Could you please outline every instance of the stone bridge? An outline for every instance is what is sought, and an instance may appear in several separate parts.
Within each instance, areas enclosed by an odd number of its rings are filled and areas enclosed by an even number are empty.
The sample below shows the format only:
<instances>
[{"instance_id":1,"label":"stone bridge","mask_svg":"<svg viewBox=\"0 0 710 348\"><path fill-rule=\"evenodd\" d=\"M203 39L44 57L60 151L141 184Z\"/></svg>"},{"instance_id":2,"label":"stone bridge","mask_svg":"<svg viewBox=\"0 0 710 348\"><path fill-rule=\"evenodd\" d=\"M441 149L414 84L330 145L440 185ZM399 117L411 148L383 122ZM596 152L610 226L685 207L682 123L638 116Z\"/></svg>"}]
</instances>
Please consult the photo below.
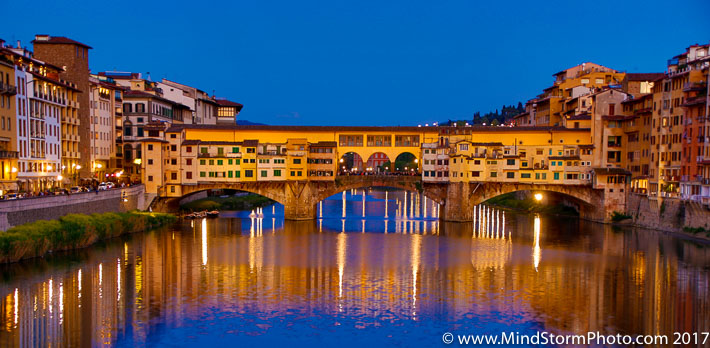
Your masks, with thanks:
<instances>
[{"instance_id":1,"label":"stone bridge","mask_svg":"<svg viewBox=\"0 0 710 348\"><path fill-rule=\"evenodd\" d=\"M254 193L271 199L285 206L285 218L291 220L304 220L316 218L316 205L326 198L341 192L355 188L374 187L392 187L420 193L443 206L442 220L459 222L471 221L473 217L473 207L489 199L504 194L519 191L536 191L556 192L566 197L577 206L581 217L592 220L604 221L610 212L604 212L604 190L594 189L588 185L540 184L506 182L434 183L423 182L419 176L373 175L355 175L351 176L337 176L334 181L266 181L244 182L201 182L196 185L182 185L183 197L160 197L152 209L159 211L176 211L180 200L186 196L203 190L230 189Z\"/></svg>"}]
</instances>

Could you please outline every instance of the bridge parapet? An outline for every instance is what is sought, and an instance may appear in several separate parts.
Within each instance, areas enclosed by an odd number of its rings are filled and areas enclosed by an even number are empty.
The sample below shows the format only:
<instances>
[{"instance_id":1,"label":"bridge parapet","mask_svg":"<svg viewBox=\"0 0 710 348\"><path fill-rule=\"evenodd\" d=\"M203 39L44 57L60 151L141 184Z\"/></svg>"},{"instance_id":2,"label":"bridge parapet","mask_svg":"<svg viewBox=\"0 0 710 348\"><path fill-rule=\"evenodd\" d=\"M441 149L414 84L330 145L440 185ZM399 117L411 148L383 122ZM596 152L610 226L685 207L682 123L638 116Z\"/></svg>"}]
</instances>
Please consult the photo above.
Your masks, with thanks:
<instances>
[{"instance_id":1,"label":"bridge parapet","mask_svg":"<svg viewBox=\"0 0 710 348\"><path fill-rule=\"evenodd\" d=\"M341 175L330 181L264 181L227 183L221 182L201 182L196 185L185 185L182 189L183 195L210 189L231 189L249 192L264 196L284 205L286 218L294 220L314 219L316 215L316 205L326 198L347 190L366 187L391 187L420 193L443 206L442 220L462 222L473 220L473 207L487 200L503 194L519 191L543 191L559 193L571 197L577 204L582 217L594 220L604 220L610 213L605 211L604 190L595 189L590 185L544 184L505 182L460 182L438 183L423 182L420 176L396 175Z\"/></svg>"}]
</instances>

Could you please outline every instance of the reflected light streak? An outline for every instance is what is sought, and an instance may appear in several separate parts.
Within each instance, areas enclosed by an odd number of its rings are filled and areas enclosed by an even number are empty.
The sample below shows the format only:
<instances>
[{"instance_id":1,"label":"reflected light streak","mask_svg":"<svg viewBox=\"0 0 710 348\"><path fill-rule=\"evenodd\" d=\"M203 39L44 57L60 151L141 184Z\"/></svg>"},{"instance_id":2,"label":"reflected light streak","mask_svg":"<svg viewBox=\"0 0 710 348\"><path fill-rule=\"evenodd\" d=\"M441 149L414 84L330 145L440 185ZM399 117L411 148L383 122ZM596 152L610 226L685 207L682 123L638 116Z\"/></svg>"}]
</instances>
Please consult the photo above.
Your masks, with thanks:
<instances>
[{"instance_id":1,"label":"reflected light streak","mask_svg":"<svg viewBox=\"0 0 710 348\"><path fill-rule=\"evenodd\" d=\"M346 216L346 193L347 192L343 191L342 196L342 217L345 218Z\"/></svg>"},{"instance_id":2,"label":"reflected light streak","mask_svg":"<svg viewBox=\"0 0 710 348\"><path fill-rule=\"evenodd\" d=\"M412 247L411 251L412 259L412 315L416 321L417 289L417 280L419 267L421 259L421 252L422 236L417 234L412 236Z\"/></svg>"},{"instance_id":3,"label":"reflected light streak","mask_svg":"<svg viewBox=\"0 0 710 348\"><path fill-rule=\"evenodd\" d=\"M100 263L99 266L99 297L102 298L102 269L103 271L102 263Z\"/></svg>"},{"instance_id":4,"label":"reflected light streak","mask_svg":"<svg viewBox=\"0 0 710 348\"><path fill-rule=\"evenodd\" d=\"M540 241L541 223L539 215L536 215L534 219L534 237L533 258L534 266L536 271L538 270L538 266L541 258L541 249L539 243Z\"/></svg>"},{"instance_id":5,"label":"reflected light streak","mask_svg":"<svg viewBox=\"0 0 710 348\"><path fill-rule=\"evenodd\" d=\"M385 191L385 209L384 213L385 213L384 217L387 218L388 218L388 191Z\"/></svg>"},{"instance_id":6,"label":"reflected light streak","mask_svg":"<svg viewBox=\"0 0 710 348\"><path fill-rule=\"evenodd\" d=\"M207 263L207 229L206 222L207 222L206 218L203 218L201 222L201 235L202 257L202 264L204 267ZM252 235L253 233L253 218L252 220Z\"/></svg>"},{"instance_id":7,"label":"reflected light streak","mask_svg":"<svg viewBox=\"0 0 710 348\"><path fill-rule=\"evenodd\" d=\"M50 313L54 312L53 311L52 307L53 297L53 280L50 278L48 282L48 299L49 303L48 308Z\"/></svg>"},{"instance_id":8,"label":"reflected light streak","mask_svg":"<svg viewBox=\"0 0 710 348\"><path fill-rule=\"evenodd\" d=\"M362 196L362 217L364 218L366 213L366 209L365 205L366 197L365 192L363 189Z\"/></svg>"},{"instance_id":9,"label":"reflected light streak","mask_svg":"<svg viewBox=\"0 0 710 348\"><path fill-rule=\"evenodd\" d=\"M343 311L342 303L343 293L343 282L344 270L346 261L347 243L347 234L343 233L339 233L337 239L337 250L336 248L337 256L337 260L339 283L338 287L339 289L339 294L338 296L339 300L338 307L339 311Z\"/></svg>"},{"instance_id":10,"label":"reflected light streak","mask_svg":"<svg viewBox=\"0 0 710 348\"><path fill-rule=\"evenodd\" d=\"M64 316L63 317L64 311L63 290L63 284L64 283L60 282L59 287L59 324L62 325Z\"/></svg>"},{"instance_id":11,"label":"reflected light streak","mask_svg":"<svg viewBox=\"0 0 710 348\"><path fill-rule=\"evenodd\" d=\"M119 257L117 260L117 300L120 300L121 296L121 262Z\"/></svg>"},{"instance_id":12,"label":"reflected light streak","mask_svg":"<svg viewBox=\"0 0 710 348\"><path fill-rule=\"evenodd\" d=\"M18 300L19 302L18 288L15 288L14 294L14 298L13 302L14 306L14 323L16 329L18 322L18 311L19 305Z\"/></svg>"}]
</instances>

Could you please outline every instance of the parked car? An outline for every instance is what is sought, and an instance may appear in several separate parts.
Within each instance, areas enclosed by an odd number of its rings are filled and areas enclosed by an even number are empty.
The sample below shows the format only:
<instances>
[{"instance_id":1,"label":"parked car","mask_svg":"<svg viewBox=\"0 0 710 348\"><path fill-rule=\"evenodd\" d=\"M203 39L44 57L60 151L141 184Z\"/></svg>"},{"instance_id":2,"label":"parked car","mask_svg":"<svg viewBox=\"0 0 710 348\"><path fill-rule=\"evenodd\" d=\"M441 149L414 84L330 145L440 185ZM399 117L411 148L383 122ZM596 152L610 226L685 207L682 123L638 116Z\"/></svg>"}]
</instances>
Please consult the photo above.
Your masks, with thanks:
<instances>
[{"instance_id":1,"label":"parked car","mask_svg":"<svg viewBox=\"0 0 710 348\"><path fill-rule=\"evenodd\" d=\"M10 193L6 195L5 194L5 199L8 200L14 200L18 199L18 194L16 193Z\"/></svg>"},{"instance_id":2,"label":"parked car","mask_svg":"<svg viewBox=\"0 0 710 348\"><path fill-rule=\"evenodd\" d=\"M115 183L111 182L107 182L106 185L108 189L116 188L115 187Z\"/></svg>"},{"instance_id":3,"label":"parked car","mask_svg":"<svg viewBox=\"0 0 710 348\"><path fill-rule=\"evenodd\" d=\"M70 188L70 193L74 194L75 193L79 193L83 191L81 187L77 186L75 186Z\"/></svg>"},{"instance_id":4,"label":"parked car","mask_svg":"<svg viewBox=\"0 0 710 348\"><path fill-rule=\"evenodd\" d=\"M98 187L99 192L100 191L109 189L108 188L106 184L107 183L101 183Z\"/></svg>"}]
</instances>

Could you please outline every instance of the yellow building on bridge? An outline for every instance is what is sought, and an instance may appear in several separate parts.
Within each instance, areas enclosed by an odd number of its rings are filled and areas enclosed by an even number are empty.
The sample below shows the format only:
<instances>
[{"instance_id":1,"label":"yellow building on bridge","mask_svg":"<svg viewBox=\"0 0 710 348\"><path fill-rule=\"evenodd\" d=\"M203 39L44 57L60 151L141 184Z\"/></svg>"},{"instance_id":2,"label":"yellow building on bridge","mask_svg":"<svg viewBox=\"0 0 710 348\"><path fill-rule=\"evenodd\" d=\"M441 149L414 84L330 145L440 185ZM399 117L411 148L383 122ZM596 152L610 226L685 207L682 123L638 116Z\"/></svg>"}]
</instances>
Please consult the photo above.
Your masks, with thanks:
<instances>
[{"instance_id":1,"label":"yellow building on bridge","mask_svg":"<svg viewBox=\"0 0 710 348\"><path fill-rule=\"evenodd\" d=\"M142 160L143 182L147 184L148 192L157 193L160 188L164 196L182 196L181 185L194 185L200 182L223 182L333 180L342 170L342 158L349 153L357 154L364 162L376 153L384 154L393 162L400 154L409 153L415 157L416 168L407 168L406 175L421 175L423 182L467 182L490 181L570 184L577 185L592 184L592 154L594 146L588 129L552 127L317 127L291 126L228 126L174 125L161 133L161 137L144 141L144 153L153 154L148 148L163 148L159 160ZM402 167L398 174L405 174Z\"/></svg>"}]
</instances>

